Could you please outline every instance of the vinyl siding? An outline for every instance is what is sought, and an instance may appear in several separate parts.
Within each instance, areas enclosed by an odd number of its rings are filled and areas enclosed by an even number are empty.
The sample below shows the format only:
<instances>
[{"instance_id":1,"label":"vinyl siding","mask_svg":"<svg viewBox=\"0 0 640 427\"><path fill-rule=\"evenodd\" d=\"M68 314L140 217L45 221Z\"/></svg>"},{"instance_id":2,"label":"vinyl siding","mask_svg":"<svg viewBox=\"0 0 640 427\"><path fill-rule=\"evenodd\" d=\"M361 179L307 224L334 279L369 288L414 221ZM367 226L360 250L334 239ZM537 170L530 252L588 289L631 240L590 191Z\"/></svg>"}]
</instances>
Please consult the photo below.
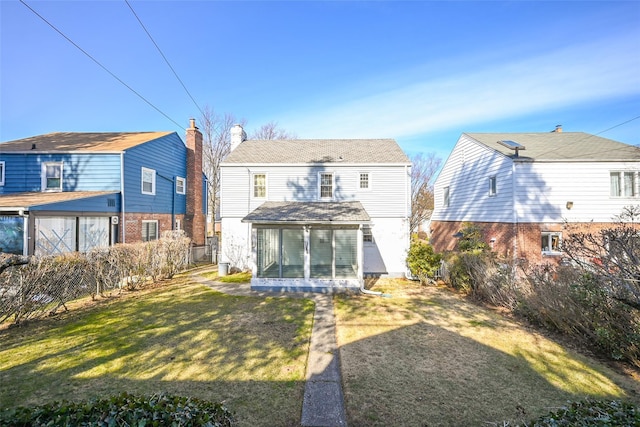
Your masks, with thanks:
<instances>
[{"instance_id":1,"label":"vinyl siding","mask_svg":"<svg viewBox=\"0 0 640 427\"><path fill-rule=\"evenodd\" d=\"M537 162L516 165L517 188L516 195L516 206L519 222L562 222L566 219L572 222L609 222L622 212L623 207L640 203L640 198L637 197L638 175L636 175L636 198L610 197L610 171L631 171L640 172L640 162ZM565 207L568 201L574 202L570 210Z\"/></svg>"},{"instance_id":2,"label":"vinyl siding","mask_svg":"<svg viewBox=\"0 0 640 427\"><path fill-rule=\"evenodd\" d=\"M371 217L404 217L408 210L408 193L410 183L404 166L336 166L332 164L325 167L293 166L257 166L251 167L223 166L221 174L221 217L242 217L258 207L265 201L319 201L318 181L320 173L332 173L334 177L333 201L360 201ZM251 185L252 175L258 173L267 174L267 198L254 198ZM369 173L370 189L364 190L359 188L360 172Z\"/></svg>"},{"instance_id":3,"label":"vinyl siding","mask_svg":"<svg viewBox=\"0 0 640 427\"><path fill-rule=\"evenodd\" d=\"M610 171L640 171L640 161L621 162L611 161L557 161L513 162L511 158L492 150L463 134L456 144L434 184L435 208L431 221L463 221L494 223L561 223L567 220L571 222L610 222L614 216L620 214L624 206L640 203L640 198L618 198L610 196ZM493 198L488 195L488 180L490 176L497 176L497 194ZM450 207L443 206L444 190L448 186L450 190ZM571 211L565 207L568 201L574 202ZM637 194L640 190L640 183L636 182ZM640 182L640 175L635 176Z\"/></svg>"},{"instance_id":4,"label":"vinyl siding","mask_svg":"<svg viewBox=\"0 0 640 427\"><path fill-rule=\"evenodd\" d=\"M120 194L114 192L113 194L105 195L49 204L40 206L35 206L30 208L31 211L40 211L73 212L74 215L83 215L86 213L104 213L117 214L120 210Z\"/></svg>"},{"instance_id":5,"label":"vinyl siding","mask_svg":"<svg viewBox=\"0 0 640 427\"><path fill-rule=\"evenodd\" d=\"M125 207L125 212L156 213L172 213L172 196L175 214L184 214L186 210L186 196L175 192L175 176L186 177L186 156L187 148L175 132L168 135L137 146L126 151L124 155ZM156 174L154 195L141 194L141 175L142 167L155 170Z\"/></svg>"},{"instance_id":6,"label":"vinyl siding","mask_svg":"<svg viewBox=\"0 0 640 427\"><path fill-rule=\"evenodd\" d=\"M0 194L7 194L21 192L41 191L41 184L42 164L48 162L63 162L63 191L120 191L120 154L98 154L94 153L70 154L23 154L1 153L0 160L5 162L5 185L0 187Z\"/></svg>"},{"instance_id":7,"label":"vinyl siding","mask_svg":"<svg viewBox=\"0 0 640 427\"><path fill-rule=\"evenodd\" d=\"M456 144L434 184L435 209L431 219L437 221L474 221L481 222L488 221L509 222L513 221L513 195L512 162L508 157L489 149L482 145L463 135ZM489 179L492 175L496 177L497 193L493 196L489 196ZM449 207L444 207L444 188L449 187Z\"/></svg>"}]
</instances>

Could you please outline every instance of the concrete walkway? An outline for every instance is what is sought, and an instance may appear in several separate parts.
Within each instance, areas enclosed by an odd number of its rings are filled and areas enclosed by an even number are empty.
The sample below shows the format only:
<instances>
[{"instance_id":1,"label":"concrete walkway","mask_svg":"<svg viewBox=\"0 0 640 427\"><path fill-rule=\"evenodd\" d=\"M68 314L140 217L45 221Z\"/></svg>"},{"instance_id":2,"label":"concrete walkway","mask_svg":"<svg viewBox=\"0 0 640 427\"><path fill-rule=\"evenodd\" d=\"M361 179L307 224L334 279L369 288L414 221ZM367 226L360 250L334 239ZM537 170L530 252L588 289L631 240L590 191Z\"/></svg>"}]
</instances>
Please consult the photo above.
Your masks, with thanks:
<instances>
[{"instance_id":1,"label":"concrete walkway","mask_svg":"<svg viewBox=\"0 0 640 427\"><path fill-rule=\"evenodd\" d=\"M260 292L251 290L250 284L228 284L208 279L200 275L203 271L191 273L195 280L220 292L232 295L260 297L274 296L294 298L306 298L313 299L315 303L315 309L309 355L307 363L306 381L301 420L301 425L305 427L334 427L347 425L341 382L341 372L336 337L333 299L332 295L313 293L296 293Z\"/></svg>"}]
</instances>

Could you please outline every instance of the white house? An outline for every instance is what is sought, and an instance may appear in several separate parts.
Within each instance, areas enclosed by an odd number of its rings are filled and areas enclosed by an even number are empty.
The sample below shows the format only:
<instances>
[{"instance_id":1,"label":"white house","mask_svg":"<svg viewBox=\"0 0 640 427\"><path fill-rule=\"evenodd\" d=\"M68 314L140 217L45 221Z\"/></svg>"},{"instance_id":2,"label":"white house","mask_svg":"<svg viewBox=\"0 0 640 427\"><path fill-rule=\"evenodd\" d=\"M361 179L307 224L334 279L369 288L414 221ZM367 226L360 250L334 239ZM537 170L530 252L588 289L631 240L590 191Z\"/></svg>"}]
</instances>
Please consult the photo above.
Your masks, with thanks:
<instances>
[{"instance_id":1,"label":"white house","mask_svg":"<svg viewBox=\"0 0 640 427\"><path fill-rule=\"evenodd\" d=\"M558 262L562 256L561 247L562 237L567 234L566 223L570 223L574 229L595 231L612 225L615 216L620 214L625 206L640 204L640 148L585 133L564 132L559 128L552 132L538 133L465 133L461 135L435 182L435 209L431 220L432 243L436 251L454 250L457 242L455 235L467 221L482 228L486 241L497 253L514 259L524 258L533 263Z\"/></svg>"},{"instance_id":2,"label":"white house","mask_svg":"<svg viewBox=\"0 0 640 427\"><path fill-rule=\"evenodd\" d=\"M221 261L242 269L252 269L252 289L298 290L328 292L344 288L360 288L366 276L403 276L406 270L406 254L409 246L410 186L411 162L393 139L318 140L247 140L241 126L237 125L232 129L232 152L221 165Z\"/></svg>"}]
</instances>

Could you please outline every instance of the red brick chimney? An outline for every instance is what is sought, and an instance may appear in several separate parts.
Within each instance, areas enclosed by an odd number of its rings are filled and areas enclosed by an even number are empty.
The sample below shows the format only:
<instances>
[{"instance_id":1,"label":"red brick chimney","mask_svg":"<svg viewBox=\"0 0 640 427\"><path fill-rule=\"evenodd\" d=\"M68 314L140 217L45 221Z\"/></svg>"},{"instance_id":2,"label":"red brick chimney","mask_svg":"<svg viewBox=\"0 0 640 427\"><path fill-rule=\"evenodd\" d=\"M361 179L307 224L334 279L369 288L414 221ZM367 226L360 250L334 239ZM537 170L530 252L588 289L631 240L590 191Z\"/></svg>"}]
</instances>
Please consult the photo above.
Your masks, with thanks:
<instances>
[{"instance_id":1,"label":"red brick chimney","mask_svg":"<svg viewBox=\"0 0 640 427\"><path fill-rule=\"evenodd\" d=\"M190 119L190 127L186 131L187 161L187 179L186 200L185 231L192 240L193 244L199 246L205 244L206 217L203 208L203 179L202 142L203 138L201 133L195 124L195 119Z\"/></svg>"}]
</instances>

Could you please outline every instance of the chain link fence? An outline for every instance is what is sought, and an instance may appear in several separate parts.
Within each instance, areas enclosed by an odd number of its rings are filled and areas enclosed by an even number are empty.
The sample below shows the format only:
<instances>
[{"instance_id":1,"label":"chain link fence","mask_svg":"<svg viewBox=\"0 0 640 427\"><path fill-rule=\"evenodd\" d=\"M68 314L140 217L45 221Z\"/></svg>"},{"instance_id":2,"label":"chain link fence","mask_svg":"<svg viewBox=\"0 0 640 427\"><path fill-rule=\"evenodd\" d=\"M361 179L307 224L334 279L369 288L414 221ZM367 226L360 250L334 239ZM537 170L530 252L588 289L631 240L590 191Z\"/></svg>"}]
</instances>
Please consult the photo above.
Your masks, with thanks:
<instances>
[{"instance_id":1,"label":"chain link fence","mask_svg":"<svg viewBox=\"0 0 640 427\"><path fill-rule=\"evenodd\" d=\"M9 268L0 274L0 322L11 321L16 324L30 319L39 318L54 314L61 309L67 310L66 303L84 297L95 298L100 295L106 295L126 289L133 289L162 278L170 278L188 266L190 254L190 239L179 232L167 232L159 240L150 242L118 245L93 251L86 254L73 253L52 257L31 257L28 264Z\"/></svg>"}]
</instances>

